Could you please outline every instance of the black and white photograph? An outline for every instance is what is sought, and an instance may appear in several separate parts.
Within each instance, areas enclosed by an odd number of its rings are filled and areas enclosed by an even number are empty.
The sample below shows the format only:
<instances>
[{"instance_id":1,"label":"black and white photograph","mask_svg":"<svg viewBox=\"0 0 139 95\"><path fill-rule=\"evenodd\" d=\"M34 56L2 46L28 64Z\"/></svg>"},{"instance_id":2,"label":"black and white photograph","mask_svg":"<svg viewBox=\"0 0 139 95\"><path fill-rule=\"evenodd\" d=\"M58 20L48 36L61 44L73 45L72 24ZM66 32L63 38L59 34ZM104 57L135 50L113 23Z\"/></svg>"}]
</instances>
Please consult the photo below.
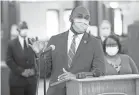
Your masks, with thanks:
<instances>
[{"instance_id":1,"label":"black and white photograph","mask_svg":"<svg viewBox=\"0 0 139 95\"><path fill-rule=\"evenodd\" d=\"M1 95L139 95L139 0L0 0L0 14L1 19L0 28L0 35L1 39L0 44L1 61L0 66L0 73L1 87L0 91Z\"/></svg>"}]
</instances>

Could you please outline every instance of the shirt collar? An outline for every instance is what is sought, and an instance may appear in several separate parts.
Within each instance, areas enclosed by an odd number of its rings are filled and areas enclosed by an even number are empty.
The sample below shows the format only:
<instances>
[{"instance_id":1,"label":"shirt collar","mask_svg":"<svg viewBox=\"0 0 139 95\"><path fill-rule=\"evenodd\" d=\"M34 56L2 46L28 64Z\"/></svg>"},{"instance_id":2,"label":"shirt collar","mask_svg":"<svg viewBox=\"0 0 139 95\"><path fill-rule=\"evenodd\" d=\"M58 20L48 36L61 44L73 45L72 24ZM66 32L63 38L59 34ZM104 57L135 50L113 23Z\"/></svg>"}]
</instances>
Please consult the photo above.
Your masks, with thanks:
<instances>
[{"instance_id":1,"label":"shirt collar","mask_svg":"<svg viewBox=\"0 0 139 95\"><path fill-rule=\"evenodd\" d=\"M24 39L19 35L18 37L20 42L24 42ZM28 45L28 43L27 39L28 39L26 36L25 40Z\"/></svg>"},{"instance_id":2,"label":"shirt collar","mask_svg":"<svg viewBox=\"0 0 139 95\"><path fill-rule=\"evenodd\" d=\"M74 34L70 29L69 31L69 37L72 38L73 38ZM82 38L84 34L83 32L82 34L78 34L77 37L77 38L82 39Z\"/></svg>"}]
</instances>

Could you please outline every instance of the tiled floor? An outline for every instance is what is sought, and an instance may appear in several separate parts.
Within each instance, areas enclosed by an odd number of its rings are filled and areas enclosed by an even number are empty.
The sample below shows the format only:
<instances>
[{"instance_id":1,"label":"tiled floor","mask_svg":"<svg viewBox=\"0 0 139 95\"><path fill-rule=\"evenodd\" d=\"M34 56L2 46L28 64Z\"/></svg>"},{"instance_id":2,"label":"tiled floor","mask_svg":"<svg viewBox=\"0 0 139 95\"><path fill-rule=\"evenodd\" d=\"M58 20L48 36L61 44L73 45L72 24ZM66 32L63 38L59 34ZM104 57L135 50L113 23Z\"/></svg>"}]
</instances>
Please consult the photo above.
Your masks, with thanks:
<instances>
[{"instance_id":1,"label":"tiled floor","mask_svg":"<svg viewBox=\"0 0 139 95\"><path fill-rule=\"evenodd\" d=\"M44 95L44 80L41 79L39 82L38 93L38 95ZM47 91L49 83L49 80L46 80L46 91Z\"/></svg>"}]
</instances>

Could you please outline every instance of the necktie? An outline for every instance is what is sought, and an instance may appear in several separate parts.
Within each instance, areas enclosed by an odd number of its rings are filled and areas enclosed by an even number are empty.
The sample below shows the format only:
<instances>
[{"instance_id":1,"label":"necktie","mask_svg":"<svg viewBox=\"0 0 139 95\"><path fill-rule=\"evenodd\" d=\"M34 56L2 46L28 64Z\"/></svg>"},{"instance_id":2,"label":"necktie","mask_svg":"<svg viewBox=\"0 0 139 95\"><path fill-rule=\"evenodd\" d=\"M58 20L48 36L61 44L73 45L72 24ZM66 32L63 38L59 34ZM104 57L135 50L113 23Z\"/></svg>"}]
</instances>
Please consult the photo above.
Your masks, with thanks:
<instances>
[{"instance_id":1,"label":"necktie","mask_svg":"<svg viewBox=\"0 0 139 95\"><path fill-rule=\"evenodd\" d=\"M75 57L76 49L76 44L75 40L77 36L75 35L74 34L73 39L68 53L68 67L70 68L72 66L72 62L74 55Z\"/></svg>"},{"instance_id":2,"label":"necktie","mask_svg":"<svg viewBox=\"0 0 139 95\"><path fill-rule=\"evenodd\" d=\"M24 41L24 53L27 53L27 44L25 38Z\"/></svg>"}]
</instances>

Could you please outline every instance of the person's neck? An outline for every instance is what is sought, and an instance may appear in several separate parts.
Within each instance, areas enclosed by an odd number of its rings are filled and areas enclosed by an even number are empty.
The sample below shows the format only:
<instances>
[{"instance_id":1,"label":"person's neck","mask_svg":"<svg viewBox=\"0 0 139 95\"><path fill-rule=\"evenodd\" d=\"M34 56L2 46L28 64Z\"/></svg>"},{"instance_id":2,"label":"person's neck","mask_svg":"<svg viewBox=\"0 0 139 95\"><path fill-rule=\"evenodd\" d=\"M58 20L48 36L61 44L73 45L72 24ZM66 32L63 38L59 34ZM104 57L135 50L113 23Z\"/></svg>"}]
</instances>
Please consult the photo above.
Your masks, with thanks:
<instances>
[{"instance_id":1,"label":"person's neck","mask_svg":"<svg viewBox=\"0 0 139 95\"><path fill-rule=\"evenodd\" d=\"M24 37L20 35L18 36L22 39L26 39L28 37Z\"/></svg>"},{"instance_id":2,"label":"person's neck","mask_svg":"<svg viewBox=\"0 0 139 95\"><path fill-rule=\"evenodd\" d=\"M103 43L106 38L107 37L101 36L100 36L100 37L102 41Z\"/></svg>"},{"instance_id":3,"label":"person's neck","mask_svg":"<svg viewBox=\"0 0 139 95\"><path fill-rule=\"evenodd\" d=\"M78 35L78 33L74 30L72 26L71 25L70 30L76 35Z\"/></svg>"},{"instance_id":4,"label":"person's neck","mask_svg":"<svg viewBox=\"0 0 139 95\"><path fill-rule=\"evenodd\" d=\"M115 54L117 55L111 56L107 55L106 57L110 60L115 60L119 58L119 54Z\"/></svg>"}]
</instances>

